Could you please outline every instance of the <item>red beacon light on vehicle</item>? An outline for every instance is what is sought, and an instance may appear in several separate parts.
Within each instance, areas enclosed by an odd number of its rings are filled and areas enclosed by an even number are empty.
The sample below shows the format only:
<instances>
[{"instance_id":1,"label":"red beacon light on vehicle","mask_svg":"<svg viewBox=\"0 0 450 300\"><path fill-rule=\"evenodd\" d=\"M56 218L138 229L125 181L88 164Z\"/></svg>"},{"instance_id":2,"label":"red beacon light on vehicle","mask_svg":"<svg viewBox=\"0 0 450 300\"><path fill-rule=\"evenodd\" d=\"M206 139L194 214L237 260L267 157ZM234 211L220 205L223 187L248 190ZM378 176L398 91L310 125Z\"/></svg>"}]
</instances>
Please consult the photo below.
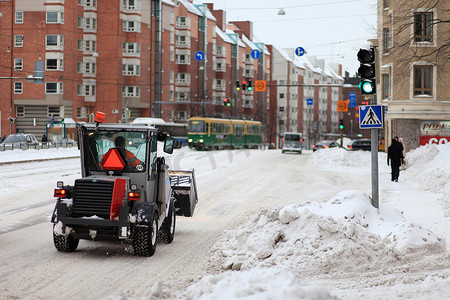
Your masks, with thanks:
<instances>
[{"instance_id":1,"label":"red beacon light on vehicle","mask_svg":"<svg viewBox=\"0 0 450 300\"><path fill-rule=\"evenodd\" d=\"M103 123L105 118L105 113L98 111L97 110L94 120L94 122L99 123Z\"/></svg>"}]
</instances>

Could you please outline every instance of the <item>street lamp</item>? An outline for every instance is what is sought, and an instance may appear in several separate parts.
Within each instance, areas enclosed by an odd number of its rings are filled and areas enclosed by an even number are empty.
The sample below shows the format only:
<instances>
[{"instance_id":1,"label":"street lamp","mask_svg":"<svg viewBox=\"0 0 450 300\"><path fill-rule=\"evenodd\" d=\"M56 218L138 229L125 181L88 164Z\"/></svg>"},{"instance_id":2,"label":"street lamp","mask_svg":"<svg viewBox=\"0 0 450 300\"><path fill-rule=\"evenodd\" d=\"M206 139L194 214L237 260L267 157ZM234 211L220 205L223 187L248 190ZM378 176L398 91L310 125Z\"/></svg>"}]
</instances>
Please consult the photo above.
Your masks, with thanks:
<instances>
[{"instance_id":1,"label":"street lamp","mask_svg":"<svg viewBox=\"0 0 450 300\"><path fill-rule=\"evenodd\" d=\"M280 8L278 12L278 15L285 15L286 14L283 8Z\"/></svg>"}]
</instances>

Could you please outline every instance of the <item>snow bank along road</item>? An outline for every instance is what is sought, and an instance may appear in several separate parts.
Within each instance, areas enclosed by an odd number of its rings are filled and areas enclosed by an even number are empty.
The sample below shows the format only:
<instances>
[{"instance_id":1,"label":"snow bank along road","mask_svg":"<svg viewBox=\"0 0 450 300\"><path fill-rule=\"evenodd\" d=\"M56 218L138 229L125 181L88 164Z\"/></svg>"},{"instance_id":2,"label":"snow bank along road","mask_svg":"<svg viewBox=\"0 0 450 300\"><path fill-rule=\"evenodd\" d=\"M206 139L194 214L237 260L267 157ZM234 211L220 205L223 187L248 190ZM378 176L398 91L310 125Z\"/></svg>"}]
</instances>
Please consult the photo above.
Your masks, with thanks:
<instances>
[{"instance_id":1,"label":"snow bank along road","mask_svg":"<svg viewBox=\"0 0 450 300\"><path fill-rule=\"evenodd\" d=\"M195 168L200 199L193 218L178 217L175 238L173 244L158 244L156 254L150 258L134 257L131 245L117 243L81 241L76 253L60 253L55 250L52 240L52 225L49 221L54 205L53 190L58 180L73 184L73 180L80 177L79 159L72 159L4 165L0 167L0 240L2 244L0 248L0 298L6 299L21 298L46 299L59 298L96 299L110 295L125 294L130 297L139 297L147 294L154 283L160 281L178 289L183 290L206 274L217 272L208 261L211 256L209 251L224 231L242 224L250 215L262 208L273 208L295 202L301 204L313 199L327 200L342 190L356 188L368 193L370 187L368 178L363 178L358 174L354 176L327 171L316 170L306 163L311 155L307 152L302 155L284 155L277 151L246 150L242 151L195 152L182 151L170 158L172 168ZM321 182L334 183L322 187Z\"/></svg>"}]
</instances>

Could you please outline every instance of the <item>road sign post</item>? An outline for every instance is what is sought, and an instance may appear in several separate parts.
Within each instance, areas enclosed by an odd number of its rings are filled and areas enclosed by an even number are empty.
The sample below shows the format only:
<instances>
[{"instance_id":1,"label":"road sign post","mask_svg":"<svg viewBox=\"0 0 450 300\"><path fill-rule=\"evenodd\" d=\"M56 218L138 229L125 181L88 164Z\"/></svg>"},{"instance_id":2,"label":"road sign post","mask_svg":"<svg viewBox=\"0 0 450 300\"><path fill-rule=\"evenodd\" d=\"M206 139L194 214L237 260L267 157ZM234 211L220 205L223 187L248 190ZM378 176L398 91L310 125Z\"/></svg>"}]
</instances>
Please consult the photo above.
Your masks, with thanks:
<instances>
[{"instance_id":1,"label":"road sign post","mask_svg":"<svg viewBox=\"0 0 450 300\"><path fill-rule=\"evenodd\" d=\"M379 179L378 170L378 129L383 128L383 121L382 106L372 105L373 106L359 106L360 126L361 129L371 129L371 164L372 186L372 204L375 208L379 209L379 186L378 177Z\"/></svg>"}]
</instances>

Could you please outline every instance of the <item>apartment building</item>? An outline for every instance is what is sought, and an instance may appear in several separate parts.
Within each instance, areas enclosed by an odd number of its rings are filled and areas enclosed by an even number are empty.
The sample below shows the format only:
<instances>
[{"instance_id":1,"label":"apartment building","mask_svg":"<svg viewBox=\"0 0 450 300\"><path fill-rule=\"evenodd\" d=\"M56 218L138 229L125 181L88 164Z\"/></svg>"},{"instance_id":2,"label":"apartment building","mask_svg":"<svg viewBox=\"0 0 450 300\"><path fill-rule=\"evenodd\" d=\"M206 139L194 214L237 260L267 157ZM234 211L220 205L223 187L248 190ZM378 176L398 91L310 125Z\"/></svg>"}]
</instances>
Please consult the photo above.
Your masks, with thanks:
<instances>
[{"instance_id":1,"label":"apartment building","mask_svg":"<svg viewBox=\"0 0 450 300\"><path fill-rule=\"evenodd\" d=\"M213 4L205 4L191 0L113 0L109 1L87 0L13 0L0 2L0 49L5 52L0 56L0 83L0 114L1 136L19 132L33 133L38 137L45 133L50 139L62 136L76 138L75 127L76 122L89 122L96 110L106 113L106 122L129 122L138 117L160 117L167 121L186 123L189 117L200 115L261 120L265 126L266 142L277 143L281 131L299 131L307 134L311 142L333 131L337 120L335 103L341 95L334 88L311 86L319 84L327 85L340 82L338 69L328 67L323 60L299 58L290 50L277 51L286 62L281 65L275 62L273 47L253 37L253 24L249 21L227 21L225 10L215 10ZM29 80L35 69L35 62L44 66L45 79L41 82ZM267 80L267 92L254 92L255 80ZM254 89L236 89L236 82L250 84ZM314 107L306 105L309 98L314 98ZM233 104L229 107L224 105L224 98Z\"/></svg>"},{"instance_id":2,"label":"apartment building","mask_svg":"<svg viewBox=\"0 0 450 300\"><path fill-rule=\"evenodd\" d=\"M387 110L385 118L385 132L386 140L390 141L393 136L398 136L403 138L407 150L429 143L443 143L450 142L450 87L448 83L450 79L450 50L449 46L450 34L450 2L426 0L396 1L378 0L378 29L380 72L380 83L377 87L377 97L378 103L386 106Z\"/></svg>"}]
</instances>

